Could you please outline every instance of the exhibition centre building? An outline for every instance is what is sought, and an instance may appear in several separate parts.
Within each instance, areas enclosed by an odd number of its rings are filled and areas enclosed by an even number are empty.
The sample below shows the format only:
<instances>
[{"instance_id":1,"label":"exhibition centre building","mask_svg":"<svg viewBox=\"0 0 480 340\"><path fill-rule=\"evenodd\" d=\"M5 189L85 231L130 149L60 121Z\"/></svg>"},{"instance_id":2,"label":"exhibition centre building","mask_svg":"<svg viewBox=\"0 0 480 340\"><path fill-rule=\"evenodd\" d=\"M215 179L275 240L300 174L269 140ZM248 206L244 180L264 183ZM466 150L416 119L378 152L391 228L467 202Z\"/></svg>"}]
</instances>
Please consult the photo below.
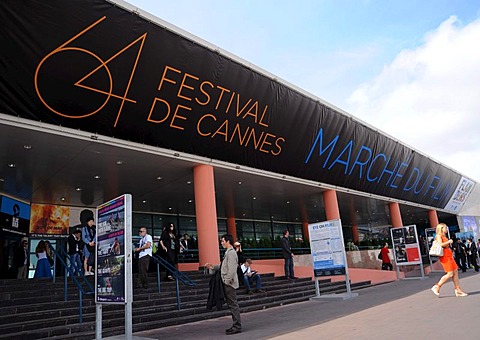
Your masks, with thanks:
<instances>
[{"instance_id":1,"label":"exhibition centre building","mask_svg":"<svg viewBox=\"0 0 480 340\"><path fill-rule=\"evenodd\" d=\"M344 111L254 65L121 0L49 1L8 1L0 2L1 41L0 66L0 276L8 278L12 251L20 239L28 238L32 252L37 239L48 239L61 244L69 234L81 224L84 210L93 211L101 204L123 194L132 194L133 234L142 225L157 239L166 223L174 223L179 234L187 233L198 242L199 264L219 258L218 243L220 235L227 231L256 249L265 246L275 247L275 241L287 228L298 243L308 239L308 224L335 219L341 219L345 243L352 242L359 246L372 244L385 228L416 225L418 234L444 221L459 232L471 232L475 239L480 238L480 190L474 180L414 149Z\"/></svg>"}]
</instances>

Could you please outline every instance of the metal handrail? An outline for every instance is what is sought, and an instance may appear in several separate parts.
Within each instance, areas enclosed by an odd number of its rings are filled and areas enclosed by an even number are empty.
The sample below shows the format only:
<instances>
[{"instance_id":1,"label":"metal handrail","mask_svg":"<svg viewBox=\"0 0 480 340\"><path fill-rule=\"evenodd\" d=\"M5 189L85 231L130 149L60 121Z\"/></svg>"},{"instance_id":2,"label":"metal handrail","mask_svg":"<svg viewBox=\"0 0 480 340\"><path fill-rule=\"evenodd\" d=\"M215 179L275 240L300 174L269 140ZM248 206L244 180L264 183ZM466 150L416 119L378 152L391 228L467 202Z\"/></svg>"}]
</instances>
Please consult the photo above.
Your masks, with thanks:
<instances>
[{"instance_id":1,"label":"metal handrail","mask_svg":"<svg viewBox=\"0 0 480 340\"><path fill-rule=\"evenodd\" d=\"M195 286L196 282L192 280L185 274L180 271L174 266L159 256L156 255L152 257L157 266L157 284L158 292L161 293L160 276L160 266L168 270L175 279L176 283L177 310L180 310L180 300L179 281L183 283L184 285L189 286Z\"/></svg>"},{"instance_id":2,"label":"metal handrail","mask_svg":"<svg viewBox=\"0 0 480 340\"><path fill-rule=\"evenodd\" d=\"M79 291L79 323L83 323L83 307L82 309L83 294L94 294L94 290L92 286L81 271L79 271L80 276L90 290L86 292L82 285L78 280L74 273L64 260L68 258L71 263L73 263L71 258L62 247L60 250L61 254L66 258L61 257L58 251L54 249L48 241L46 241L49 247L54 254L54 270L53 281L55 284L55 274L56 262L57 258L65 269L64 288L64 301L68 300L68 273L77 287Z\"/></svg>"}]
</instances>

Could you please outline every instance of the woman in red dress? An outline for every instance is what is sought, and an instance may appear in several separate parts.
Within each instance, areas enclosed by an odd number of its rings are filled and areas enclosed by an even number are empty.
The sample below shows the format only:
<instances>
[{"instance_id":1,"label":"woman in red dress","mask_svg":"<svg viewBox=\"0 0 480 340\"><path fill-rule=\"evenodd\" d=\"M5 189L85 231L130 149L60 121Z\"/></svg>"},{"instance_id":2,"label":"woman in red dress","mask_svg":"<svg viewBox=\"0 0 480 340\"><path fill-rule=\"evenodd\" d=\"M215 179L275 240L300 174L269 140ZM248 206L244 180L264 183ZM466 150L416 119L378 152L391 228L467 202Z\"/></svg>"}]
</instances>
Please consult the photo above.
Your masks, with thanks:
<instances>
[{"instance_id":1,"label":"woman in red dress","mask_svg":"<svg viewBox=\"0 0 480 340\"><path fill-rule=\"evenodd\" d=\"M451 278L455 286L455 296L460 297L466 296L469 294L464 293L461 289L459 284L458 267L453 257L453 253L449 246L453 243L453 240L446 237L448 230L448 226L444 223L439 223L436 228L436 235L435 240L443 247L444 255L438 258L446 274L442 276L438 283L431 288L433 293L438 296L440 295L440 289L442 285L446 283Z\"/></svg>"}]
</instances>

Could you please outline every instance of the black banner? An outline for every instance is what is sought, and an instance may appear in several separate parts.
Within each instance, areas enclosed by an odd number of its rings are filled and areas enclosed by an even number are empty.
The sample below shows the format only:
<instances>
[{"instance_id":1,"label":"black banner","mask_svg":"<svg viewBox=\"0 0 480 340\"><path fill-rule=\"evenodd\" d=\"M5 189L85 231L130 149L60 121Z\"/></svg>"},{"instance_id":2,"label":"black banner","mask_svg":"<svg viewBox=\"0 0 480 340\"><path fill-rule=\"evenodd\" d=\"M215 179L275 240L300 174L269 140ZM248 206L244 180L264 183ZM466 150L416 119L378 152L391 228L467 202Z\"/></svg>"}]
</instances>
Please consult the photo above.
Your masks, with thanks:
<instances>
[{"instance_id":1,"label":"black banner","mask_svg":"<svg viewBox=\"0 0 480 340\"><path fill-rule=\"evenodd\" d=\"M106 1L96 0L67 1L61 0L0 1L0 40L2 48L0 59L0 111L7 114L211 158L251 167L440 208L444 208L460 180L460 175L319 102L195 42Z\"/></svg>"}]
</instances>

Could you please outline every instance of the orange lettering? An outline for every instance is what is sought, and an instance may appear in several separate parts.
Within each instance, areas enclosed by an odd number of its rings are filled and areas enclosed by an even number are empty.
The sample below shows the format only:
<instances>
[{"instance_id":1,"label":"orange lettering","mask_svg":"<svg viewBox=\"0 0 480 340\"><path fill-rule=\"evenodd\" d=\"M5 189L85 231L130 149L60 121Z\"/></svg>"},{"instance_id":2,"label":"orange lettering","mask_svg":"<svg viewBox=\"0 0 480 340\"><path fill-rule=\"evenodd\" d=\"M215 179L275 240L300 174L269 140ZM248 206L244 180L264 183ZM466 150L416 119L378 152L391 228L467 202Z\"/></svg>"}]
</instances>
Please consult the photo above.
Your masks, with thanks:
<instances>
[{"instance_id":1,"label":"orange lettering","mask_svg":"<svg viewBox=\"0 0 480 340\"><path fill-rule=\"evenodd\" d=\"M158 98L155 98L153 103L148 117L147 120L148 121L155 123L161 123L165 121L168 117L170 113L170 106L168 102L166 100ZM164 103L167 109L167 112L164 118L159 120L155 120L151 118L154 110L154 108L156 105L157 101Z\"/></svg>"},{"instance_id":2,"label":"orange lettering","mask_svg":"<svg viewBox=\"0 0 480 340\"><path fill-rule=\"evenodd\" d=\"M194 87L186 85L186 81L187 77L194 79L198 81L199 79L198 77L185 73L180 86L178 90L177 96L180 98L190 101L193 100L189 97L183 96L181 93L182 89L185 88L190 90L194 90Z\"/></svg>"},{"instance_id":3,"label":"orange lettering","mask_svg":"<svg viewBox=\"0 0 480 340\"><path fill-rule=\"evenodd\" d=\"M170 127L175 128L180 130L184 130L184 127L174 125L174 121L178 118L178 119L187 120L187 117L182 116L177 113L179 113L179 109L184 109L190 111L191 111L191 108L185 106L178 104L180 105L177 105L176 109L171 121L170 126Z\"/></svg>"},{"instance_id":4,"label":"orange lettering","mask_svg":"<svg viewBox=\"0 0 480 340\"><path fill-rule=\"evenodd\" d=\"M171 70L180 74L181 72L181 71L176 69L169 66L165 66L163 74L158 87L158 91L160 91L163 84L164 80L167 82L174 84L176 84L176 81L166 78L167 71Z\"/></svg>"},{"instance_id":5,"label":"orange lettering","mask_svg":"<svg viewBox=\"0 0 480 340\"><path fill-rule=\"evenodd\" d=\"M200 129L200 125L205 118L210 117L215 121L217 120L215 116L211 114L206 114L200 118L197 123L197 133L202 136L208 136L212 133L203 133Z\"/></svg>"},{"instance_id":6,"label":"orange lettering","mask_svg":"<svg viewBox=\"0 0 480 340\"><path fill-rule=\"evenodd\" d=\"M259 122L259 125L261 125L265 127L268 127L269 125L265 123L263 123L263 120L265 115L267 111L268 105L266 106L265 107Z\"/></svg>"},{"instance_id":7,"label":"orange lettering","mask_svg":"<svg viewBox=\"0 0 480 340\"><path fill-rule=\"evenodd\" d=\"M201 83L200 87L200 91L205 95L206 99L204 102L202 102L197 98L195 98L196 102L201 105L207 105L210 101L211 98L209 93L202 87L205 85L209 85L213 90L214 85L211 82L205 81Z\"/></svg>"}]
</instances>

